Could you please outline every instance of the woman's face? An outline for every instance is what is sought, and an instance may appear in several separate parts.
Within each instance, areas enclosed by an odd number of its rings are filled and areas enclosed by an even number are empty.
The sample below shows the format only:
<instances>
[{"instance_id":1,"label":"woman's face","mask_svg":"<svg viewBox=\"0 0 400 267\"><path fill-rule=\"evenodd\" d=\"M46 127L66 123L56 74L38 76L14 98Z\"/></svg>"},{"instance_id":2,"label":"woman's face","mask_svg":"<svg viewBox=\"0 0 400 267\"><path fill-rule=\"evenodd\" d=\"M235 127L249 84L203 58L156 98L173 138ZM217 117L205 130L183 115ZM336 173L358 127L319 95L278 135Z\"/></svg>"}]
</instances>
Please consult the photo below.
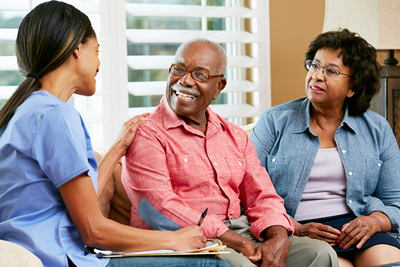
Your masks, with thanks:
<instances>
[{"instance_id":1,"label":"woman's face","mask_svg":"<svg viewBox=\"0 0 400 267\"><path fill-rule=\"evenodd\" d=\"M98 56L99 52L99 44L96 37L92 37L84 44L80 44L80 55L78 59L79 66L78 74L81 80L79 88L74 93L87 96L94 95L96 88L96 82L95 77L99 71L100 61Z\"/></svg>"},{"instance_id":2,"label":"woman's face","mask_svg":"<svg viewBox=\"0 0 400 267\"><path fill-rule=\"evenodd\" d=\"M342 107L347 96L351 97L353 93L350 91L351 87L351 77L342 74L336 77L328 77L323 73L324 67L328 67L336 69L341 73L352 75L350 68L343 65L342 58L338 56L340 50L335 50L323 48L317 51L313 60L319 63L322 67L316 72L309 71L306 76L305 87L306 93L308 98L313 105L314 106L325 109L333 109L342 108Z\"/></svg>"}]
</instances>

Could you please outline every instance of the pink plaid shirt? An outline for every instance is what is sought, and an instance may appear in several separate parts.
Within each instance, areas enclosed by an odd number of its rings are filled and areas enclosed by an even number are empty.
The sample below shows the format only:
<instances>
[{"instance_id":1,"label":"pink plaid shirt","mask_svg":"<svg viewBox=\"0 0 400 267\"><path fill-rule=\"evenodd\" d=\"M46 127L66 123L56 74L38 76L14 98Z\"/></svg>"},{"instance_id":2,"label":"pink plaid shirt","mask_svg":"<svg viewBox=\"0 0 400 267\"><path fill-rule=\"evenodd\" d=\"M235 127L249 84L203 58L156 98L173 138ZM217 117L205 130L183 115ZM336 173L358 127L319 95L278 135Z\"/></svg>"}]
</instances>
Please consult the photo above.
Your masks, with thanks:
<instances>
[{"instance_id":1,"label":"pink plaid shirt","mask_svg":"<svg viewBox=\"0 0 400 267\"><path fill-rule=\"evenodd\" d=\"M207 238L216 238L225 233L228 229L223 222L228 219L234 219L240 217L240 203L242 204L251 225L250 232L262 242L260 235L262 231L271 226L278 225L285 227L289 232L293 232L293 225L284 208L283 201L276 193L265 168L261 167L254 146L244 131L234 124L226 121L207 108L208 122L206 135L199 131L187 125L169 106L164 96L161 103L138 129L134 140L123 160L122 182L132 203L131 214L131 226L146 229L151 229L140 217L138 213L139 201L144 198L160 212L181 227L185 227L197 224L202 212L208 207L208 214L200 227Z\"/></svg>"}]
</instances>

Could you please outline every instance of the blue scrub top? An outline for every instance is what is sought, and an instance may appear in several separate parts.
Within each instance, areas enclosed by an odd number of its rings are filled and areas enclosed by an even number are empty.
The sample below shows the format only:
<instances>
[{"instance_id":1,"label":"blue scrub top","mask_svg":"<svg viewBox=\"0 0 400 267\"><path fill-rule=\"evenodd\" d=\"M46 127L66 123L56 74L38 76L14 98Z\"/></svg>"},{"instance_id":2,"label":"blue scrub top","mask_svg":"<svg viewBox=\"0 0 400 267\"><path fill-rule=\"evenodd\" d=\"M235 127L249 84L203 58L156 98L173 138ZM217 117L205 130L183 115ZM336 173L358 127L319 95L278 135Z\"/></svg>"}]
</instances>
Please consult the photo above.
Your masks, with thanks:
<instances>
[{"instance_id":1,"label":"blue scrub top","mask_svg":"<svg viewBox=\"0 0 400 267\"><path fill-rule=\"evenodd\" d=\"M8 240L20 244L38 256L45 266L68 266L67 255L78 266L106 266L109 259L99 259L91 254L85 255L84 250L84 245L71 219L58 189L62 185L81 174L86 172L91 178L94 187L97 191L97 165L89 135L80 114L70 105L60 100L46 91L38 91L32 93L24 103L17 108L14 115L6 127L0 130L0 239Z\"/></svg>"}]
</instances>

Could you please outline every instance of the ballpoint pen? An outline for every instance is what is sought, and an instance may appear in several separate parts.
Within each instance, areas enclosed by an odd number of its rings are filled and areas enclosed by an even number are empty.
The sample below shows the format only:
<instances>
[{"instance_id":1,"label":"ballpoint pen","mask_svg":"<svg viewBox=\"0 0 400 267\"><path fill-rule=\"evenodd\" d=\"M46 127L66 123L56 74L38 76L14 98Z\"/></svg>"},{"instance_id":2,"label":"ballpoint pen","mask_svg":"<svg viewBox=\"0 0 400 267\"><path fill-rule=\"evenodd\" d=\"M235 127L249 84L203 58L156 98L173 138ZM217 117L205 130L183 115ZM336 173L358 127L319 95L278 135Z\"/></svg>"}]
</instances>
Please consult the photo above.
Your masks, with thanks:
<instances>
[{"instance_id":1,"label":"ballpoint pen","mask_svg":"<svg viewBox=\"0 0 400 267\"><path fill-rule=\"evenodd\" d=\"M198 223L198 226L201 226L202 223L207 214L208 208L206 208L202 214Z\"/></svg>"}]
</instances>

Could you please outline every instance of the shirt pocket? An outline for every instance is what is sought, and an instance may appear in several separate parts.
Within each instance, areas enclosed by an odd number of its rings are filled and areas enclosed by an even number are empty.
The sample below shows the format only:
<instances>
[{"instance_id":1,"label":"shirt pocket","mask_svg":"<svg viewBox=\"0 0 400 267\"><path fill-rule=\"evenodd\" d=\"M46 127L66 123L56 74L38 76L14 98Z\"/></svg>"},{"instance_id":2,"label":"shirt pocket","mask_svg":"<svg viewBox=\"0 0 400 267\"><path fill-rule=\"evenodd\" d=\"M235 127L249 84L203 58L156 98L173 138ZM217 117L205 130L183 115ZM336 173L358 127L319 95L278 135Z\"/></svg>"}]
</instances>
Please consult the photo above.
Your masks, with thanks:
<instances>
[{"instance_id":1,"label":"shirt pocket","mask_svg":"<svg viewBox=\"0 0 400 267\"><path fill-rule=\"evenodd\" d=\"M289 163L290 161L288 156L283 156L267 155L266 161L267 171L271 179L278 194L283 190L283 192L286 192L288 187L289 181L290 180L288 176L289 170Z\"/></svg>"},{"instance_id":2,"label":"shirt pocket","mask_svg":"<svg viewBox=\"0 0 400 267\"><path fill-rule=\"evenodd\" d=\"M170 179L174 192L178 195L183 199L200 198L205 197L209 192L209 185L210 181L213 181L214 174L213 173L214 171L211 166L211 170L207 171L207 166L203 166L200 158L198 158L194 155L187 155L167 154L167 164L169 172Z\"/></svg>"},{"instance_id":3,"label":"shirt pocket","mask_svg":"<svg viewBox=\"0 0 400 267\"><path fill-rule=\"evenodd\" d=\"M239 188L240 185L244 177L245 171L246 169L244 157L230 156L229 157L225 157L226 165L227 163L230 173L230 177L228 177L231 184L232 182L233 184L232 188Z\"/></svg>"},{"instance_id":4,"label":"shirt pocket","mask_svg":"<svg viewBox=\"0 0 400 267\"><path fill-rule=\"evenodd\" d=\"M383 161L377 159L367 158L368 159L365 159L366 170L365 168L366 172L364 179L364 191L365 189L364 195L373 195L376 189L381 169L382 163Z\"/></svg>"}]
</instances>

